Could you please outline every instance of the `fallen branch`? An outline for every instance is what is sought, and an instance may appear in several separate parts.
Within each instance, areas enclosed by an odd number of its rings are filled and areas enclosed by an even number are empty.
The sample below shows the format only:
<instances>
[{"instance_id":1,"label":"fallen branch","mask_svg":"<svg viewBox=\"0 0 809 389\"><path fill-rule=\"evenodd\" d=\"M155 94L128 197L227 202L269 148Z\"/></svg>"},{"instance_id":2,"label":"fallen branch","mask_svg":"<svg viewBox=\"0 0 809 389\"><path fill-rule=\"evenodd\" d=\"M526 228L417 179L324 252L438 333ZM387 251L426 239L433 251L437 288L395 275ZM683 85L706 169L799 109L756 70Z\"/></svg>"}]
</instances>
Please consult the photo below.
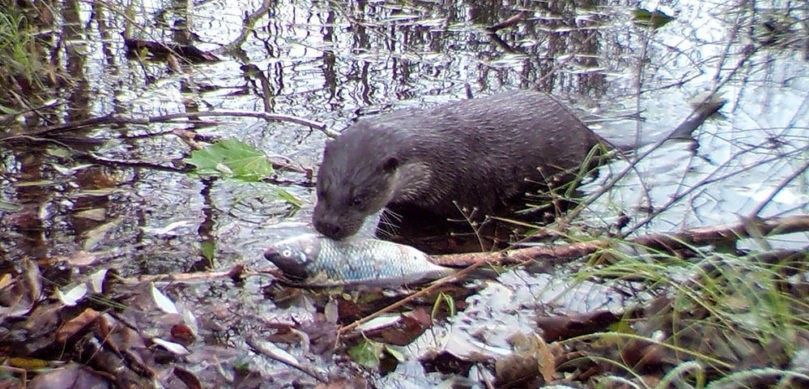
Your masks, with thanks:
<instances>
[{"instance_id":1,"label":"fallen branch","mask_svg":"<svg viewBox=\"0 0 809 389\"><path fill-rule=\"evenodd\" d=\"M479 267L491 264L495 265L522 264L534 261L541 261L548 264L560 264L574 260L611 246L615 241L602 239L563 245L540 246L493 252L454 254L433 256L432 261L440 265L466 268L435 282L428 288L393 305L398 306L414 298L431 291L442 285L462 279ZM674 251L694 246L699 246L736 241L743 238L809 231L809 215L795 215L797 216L778 217L717 226L695 228L672 234L652 234L630 239L630 243L661 250ZM122 279L125 284L136 284L144 282L201 282L224 278L239 279L252 276L271 276L282 279L283 275L277 268L250 270L242 264L236 264L228 270L190 273L146 275Z\"/></svg>"},{"instance_id":2,"label":"fallen branch","mask_svg":"<svg viewBox=\"0 0 809 389\"><path fill-rule=\"evenodd\" d=\"M703 246L712 244L732 242L743 238L809 231L809 215L794 216L742 221L734 224L689 229L678 233L646 235L627 240L631 243L659 250L674 251L684 249L690 246ZM595 252L600 249L609 247L615 242L603 239L564 245L541 246L486 253L473 253L432 256L433 262L441 265L459 267L482 263L495 264L522 264L532 261L540 261L551 264L565 263Z\"/></svg>"},{"instance_id":3,"label":"fallen branch","mask_svg":"<svg viewBox=\"0 0 809 389\"><path fill-rule=\"evenodd\" d=\"M159 274L151 275L143 275L122 279L122 283L131 285L149 282L189 283L196 282L206 282L208 281L227 278L237 280L252 276L269 275L277 278L283 276L278 269L268 269L250 270L243 264L239 263L232 266L229 270L219 271L208 271L188 273Z\"/></svg>"},{"instance_id":4,"label":"fallen branch","mask_svg":"<svg viewBox=\"0 0 809 389\"><path fill-rule=\"evenodd\" d=\"M335 137L340 134L326 128L325 124L307 119L289 115L250 111L227 110L229 111L213 111L178 113L142 118L130 117L117 114L112 114L61 124L46 127L18 135L35 136L53 132L77 130L100 125L121 125L125 124L146 125L157 123L173 122L178 119L192 119L200 117L251 117L263 119L267 121L273 121L290 122L303 125L322 131L329 137ZM16 138L18 134L0 137L0 142Z\"/></svg>"}]
</instances>

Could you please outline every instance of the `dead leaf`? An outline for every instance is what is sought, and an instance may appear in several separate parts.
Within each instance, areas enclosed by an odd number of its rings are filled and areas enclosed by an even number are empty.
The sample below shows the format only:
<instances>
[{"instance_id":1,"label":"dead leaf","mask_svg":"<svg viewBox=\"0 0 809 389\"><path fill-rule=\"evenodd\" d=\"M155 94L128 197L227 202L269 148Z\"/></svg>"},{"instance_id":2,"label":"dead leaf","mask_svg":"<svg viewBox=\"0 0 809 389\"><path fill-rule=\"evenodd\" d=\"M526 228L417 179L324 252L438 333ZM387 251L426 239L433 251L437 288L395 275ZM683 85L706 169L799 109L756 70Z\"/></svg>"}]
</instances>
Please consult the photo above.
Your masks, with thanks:
<instances>
[{"instance_id":1,"label":"dead leaf","mask_svg":"<svg viewBox=\"0 0 809 389\"><path fill-rule=\"evenodd\" d=\"M57 261L63 261L72 266L79 267L83 267L91 265L95 263L99 258L94 254L83 250L75 251L71 256L63 256L54 258Z\"/></svg>"},{"instance_id":2,"label":"dead leaf","mask_svg":"<svg viewBox=\"0 0 809 389\"><path fill-rule=\"evenodd\" d=\"M190 351L184 346L178 343L168 341L158 338L152 338L151 341L160 346L164 348L170 352L176 355L180 355L181 356L190 354Z\"/></svg>"},{"instance_id":3,"label":"dead leaf","mask_svg":"<svg viewBox=\"0 0 809 389\"><path fill-rule=\"evenodd\" d=\"M10 274L6 274L1 281L5 284L3 288L0 288L0 324L2 324L4 319L23 317L28 314L34 306L34 302L30 300L30 293L26 293L26 285L14 278Z\"/></svg>"},{"instance_id":4,"label":"dead leaf","mask_svg":"<svg viewBox=\"0 0 809 389\"><path fill-rule=\"evenodd\" d=\"M103 288L106 277L108 270L106 269L101 269L97 271L90 274L89 279L90 286L93 293L103 293Z\"/></svg>"},{"instance_id":5,"label":"dead leaf","mask_svg":"<svg viewBox=\"0 0 809 389\"><path fill-rule=\"evenodd\" d=\"M82 283L73 287L63 293L60 289L56 289L54 292L55 297L66 306L75 306L87 293L87 288L86 284Z\"/></svg>"},{"instance_id":6,"label":"dead leaf","mask_svg":"<svg viewBox=\"0 0 809 389\"><path fill-rule=\"evenodd\" d=\"M177 367L173 368L173 374L181 381L185 384L188 389L202 389L202 385L199 379L192 373L187 370Z\"/></svg>"},{"instance_id":7,"label":"dead leaf","mask_svg":"<svg viewBox=\"0 0 809 389\"><path fill-rule=\"evenodd\" d=\"M556 373L556 358L551 349L539 335L535 333L516 333L507 339L513 345L514 351L514 355L521 356L517 360L521 362L532 359L535 364L535 370L540 373L545 383L553 381Z\"/></svg>"},{"instance_id":8,"label":"dead leaf","mask_svg":"<svg viewBox=\"0 0 809 389\"><path fill-rule=\"evenodd\" d=\"M90 308L87 308L78 316L62 325L56 332L56 340L61 343L65 343L70 338L89 325L93 324L101 314L97 311Z\"/></svg>"},{"instance_id":9,"label":"dead leaf","mask_svg":"<svg viewBox=\"0 0 809 389\"><path fill-rule=\"evenodd\" d=\"M565 316L539 317L537 320L537 325L542 331L542 337L546 340L551 342L602 331L610 325L620 320L620 317L609 311L595 311L579 314L570 314Z\"/></svg>"},{"instance_id":10,"label":"dead leaf","mask_svg":"<svg viewBox=\"0 0 809 389\"><path fill-rule=\"evenodd\" d=\"M60 320L59 315L64 307L60 304L39 304L30 315L22 327L27 330L30 341L26 345L26 347L35 347L28 350L35 350L53 342L53 337Z\"/></svg>"},{"instance_id":11,"label":"dead leaf","mask_svg":"<svg viewBox=\"0 0 809 389\"><path fill-rule=\"evenodd\" d=\"M0 290L1 290L8 286L12 283L13 279L12 275L9 273L4 273L0 279Z\"/></svg>"},{"instance_id":12,"label":"dead leaf","mask_svg":"<svg viewBox=\"0 0 809 389\"><path fill-rule=\"evenodd\" d=\"M374 330L363 332L370 338L381 338L383 343L402 346L408 345L425 331L432 325L432 320L429 313L425 309L421 308L403 315L391 325Z\"/></svg>"},{"instance_id":13,"label":"dead leaf","mask_svg":"<svg viewBox=\"0 0 809 389\"><path fill-rule=\"evenodd\" d=\"M75 364L71 364L62 368L51 370L38 375L30 382L30 389L50 389L55 388L70 389L74 388L79 389L86 388L101 389L110 388L111 386L109 382L101 376L93 373L91 369Z\"/></svg>"},{"instance_id":14,"label":"dead leaf","mask_svg":"<svg viewBox=\"0 0 809 389\"><path fill-rule=\"evenodd\" d=\"M106 238L108 234L116 229L121 224L122 220L121 218L116 218L107 223L102 224L91 230L87 231L82 235L85 240L82 248L89 251L98 246L102 240Z\"/></svg>"},{"instance_id":15,"label":"dead leaf","mask_svg":"<svg viewBox=\"0 0 809 389\"><path fill-rule=\"evenodd\" d=\"M41 275L37 263L25 257L22 262L24 271L23 277L30 301L34 302L39 301L42 292L41 279Z\"/></svg>"},{"instance_id":16,"label":"dead leaf","mask_svg":"<svg viewBox=\"0 0 809 389\"><path fill-rule=\"evenodd\" d=\"M539 370L546 382L553 381L556 373L556 360L555 355L551 352L551 348L547 345L541 337L535 334L534 337L537 341L537 347L535 356L537 357L537 361L539 366Z\"/></svg>"},{"instance_id":17,"label":"dead leaf","mask_svg":"<svg viewBox=\"0 0 809 389\"><path fill-rule=\"evenodd\" d=\"M535 387L539 387L544 383L537 369L537 359L530 355L516 353L505 357L495 360L495 386L499 388Z\"/></svg>"},{"instance_id":18,"label":"dead leaf","mask_svg":"<svg viewBox=\"0 0 809 389\"><path fill-rule=\"evenodd\" d=\"M86 219L94 221L104 221L106 217L106 208L95 208L76 212L73 215L74 217L79 218Z\"/></svg>"},{"instance_id":19,"label":"dead leaf","mask_svg":"<svg viewBox=\"0 0 809 389\"><path fill-rule=\"evenodd\" d=\"M188 326L184 324L177 324L171 327L171 333L172 339L185 346L189 345L194 342L195 338L194 331Z\"/></svg>"},{"instance_id":20,"label":"dead leaf","mask_svg":"<svg viewBox=\"0 0 809 389\"><path fill-rule=\"evenodd\" d=\"M155 287L154 283L150 283L150 290L153 300L159 309L164 312L170 314L179 314L179 311L173 301L168 298L168 297Z\"/></svg>"}]
</instances>

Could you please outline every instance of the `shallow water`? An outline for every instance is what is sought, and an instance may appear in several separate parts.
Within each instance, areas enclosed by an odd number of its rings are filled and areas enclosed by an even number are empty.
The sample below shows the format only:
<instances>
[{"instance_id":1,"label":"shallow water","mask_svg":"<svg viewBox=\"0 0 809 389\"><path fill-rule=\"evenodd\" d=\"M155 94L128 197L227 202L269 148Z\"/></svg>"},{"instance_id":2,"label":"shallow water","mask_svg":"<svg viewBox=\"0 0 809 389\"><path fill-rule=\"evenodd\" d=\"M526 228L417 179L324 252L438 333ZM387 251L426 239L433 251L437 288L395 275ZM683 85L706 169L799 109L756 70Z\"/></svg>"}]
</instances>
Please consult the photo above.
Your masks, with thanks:
<instances>
[{"instance_id":1,"label":"shallow water","mask_svg":"<svg viewBox=\"0 0 809 389\"><path fill-rule=\"evenodd\" d=\"M678 1L659 8L676 19L655 31L632 23L631 7L620 1L582 2L558 1L530 3L507 1L494 6L485 2L273 2L234 52L220 50L241 35L243 15L259 9L261 1L217 1L190 4L168 1L135 2L127 18L122 10L97 2L77 2L55 7L54 29L67 41L58 51L63 66L74 82L50 95L60 104L51 120L77 120L113 112L137 117L210 110L266 110L320 121L339 132L359 117L398 108L426 106L475 95L520 88L541 89L564 99L595 131L618 144L651 143L676 127L692 110L689 99L714 88L728 103L695 132L696 143L670 142L647 156L635 169L589 207L582 220L593 226L611 225L625 211L636 234L734 222L751 213L807 161L809 114L809 66L799 30L768 46L760 23L775 9L797 19L807 11L782 10L782 1L753 8L734 2ZM282 187L304 201L298 210L276 197L273 184L201 179L181 173L111 163L100 167L73 159L55 143L10 144L0 144L0 258L12 263L21 257L50 258L88 251L100 259L96 266L118 268L124 275L186 272L228 267L236 262L265 266L261 254L267 243L307 229L314 198L311 179L300 173L278 172ZM309 168L317 166L326 135L298 124L232 117L205 118L213 124L108 125L66 133L65 143L106 158L171 165L188 154L188 148L171 130L189 128L202 135L244 140L269 154L286 157ZM219 62L183 64L174 72L165 61L128 57L119 33L129 26L132 38L170 43L176 36L179 21L185 22L201 49L216 51ZM212 301L240 301L239 312L260 312L265 317L285 316L258 293L265 280L255 280L239 291L214 284L177 289L188 304L206 305ZM785 185L759 215L767 216L809 212L809 187L805 173ZM594 193L627 165L616 159L581 188L587 194ZM505 46L489 35L484 28L528 9L528 20L496 33ZM504 277L497 288L525 291L548 276ZM779 247L806 247L807 234L793 234L772 242ZM516 293L509 302L526 303L538 297ZM591 292L583 301L597 304L604 295ZM641 2L640 7L654 8L658 2ZM646 220L649 209L661 212Z\"/></svg>"},{"instance_id":2,"label":"shallow water","mask_svg":"<svg viewBox=\"0 0 809 389\"><path fill-rule=\"evenodd\" d=\"M500 7L495 11L477 3L396 5L377 2L338 6L332 3L280 2L271 6L235 55L220 54L218 63L183 65L181 74L171 73L163 61L140 61L126 57L122 42L101 32L127 24L121 14L97 4L80 3L72 46L77 65L73 74L85 87L64 92L65 111L93 116L115 111L136 116L209 109L262 110L266 97L272 111L317 120L339 131L357 117L401 107L423 106L464 97L467 84L475 96L515 88L539 88L566 99L598 133L620 144L658 139L689 115L689 97L715 87L727 101L720 118L711 119L695 133L700 147L693 155L686 144L671 144L653 153L593 207L592 220L615 218L619 209L631 214L635 208L663 208L672 196L698 186L640 230L665 230L735 221L758 204L805 159L807 116L807 66L799 50L766 46L745 57L754 38L745 28L755 28L761 12L723 3L685 2L664 10L678 18L654 32L631 24L629 8L608 1L580 8L562 1L535 9L526 22L497 33L513 50L498 45L482 28L512 16L517 8ZM151 263L147 268L123 254L119 266L136 271L186 270L205 261L195 249L207 242L215 244L214 256L221 261L257 260L265 241L284 235L289 223L307 223L313 200L311 185L285 185L305 203L298 212L276 198L270 184L246 184L224 179L206 183L183 174L107 166L83 182L77 177L85 168L64 175L50 168L61 160L30 161L27 156L44 150L8 150L4 159L2 200L13 204L30 203L40 217L41 240L4 222L3 235L29 235L40 247L21 247L6 239L2 250L12 257L66 254L82 247L98 226L115 217L118 222L93 249L132 247L131 254ZM134 39L169 41L173 22L186 21L204 49L215 50L239 37L242 11L257 9L259 3L214 1L187 10L170 2L141 3L132 8L138 23L155 27L132 33ZM215 125L197 129L201 134L242 139L273 155L285 156L306 166L316 166L326 137L321 132L290 123L268 123L248 118L225 118ZM158 124L147 126L103 127L77 136L105 140L95 151L104 157L169 163L187 152L180 140L170 135L120 139L184 127ZM806 209L806 180L798 180L780 192L762 214L769 215ZM80 223L74 215L85 208L107 210L103 222ZM620 160L608 166L584 191L592 191L625 165ZM178 222L185 224L170 240L150 232ZM100 199L81 194L87 188L118 191ZM302 183L309 181L299 174L281 173L280 178ZM702 186L703 180L729 174L729 178ZM21 186L43 179L57 186ZM641 121L620 118L640 111ZM772 158L789 152L794 157ZM69 160L65 168L78 167ZM245 64L257 71L245 72Z\"/></svg>"}]
</instances>

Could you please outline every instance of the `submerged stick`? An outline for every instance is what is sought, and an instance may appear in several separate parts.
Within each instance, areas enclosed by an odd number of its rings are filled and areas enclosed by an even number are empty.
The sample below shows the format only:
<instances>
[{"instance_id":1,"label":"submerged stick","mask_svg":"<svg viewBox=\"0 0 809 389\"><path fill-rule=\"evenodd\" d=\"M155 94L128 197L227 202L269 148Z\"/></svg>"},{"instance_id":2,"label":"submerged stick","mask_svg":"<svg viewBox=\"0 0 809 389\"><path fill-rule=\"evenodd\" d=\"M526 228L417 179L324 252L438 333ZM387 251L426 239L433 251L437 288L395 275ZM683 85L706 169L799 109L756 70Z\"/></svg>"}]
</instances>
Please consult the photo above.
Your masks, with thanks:
<instances>
[{"instance_id":1,"label":"submerged stick","mask_svg":"<svg viewBox=\"0 0 809 389\"><path fill-rule=\"evenodd\" d=\"M666 139L672 139L685 140L692 139L692 133L706 121L710 117L725 105L726 100L713 95L708 95L699 102L689 116L668 135Z\"/></svg>"},{"instance_id":2,"label":"submerged stick","mask_svg":"<svg viewBox=\"0 0 809 389\"><path fill-rule=\"evenodd\" d=\"M0 142L17 138L19 135L34 136L52 132L77 130L105 124L130 124L145 125L157 123L172 122L177 119L192 119L200 117L251 117L263 119L267 121L273 121L290 122L310 127L322 131L329 137L336 137L340 133L327 129L324 123L290 115L251 111L228 110L222 111L184 112L141 118L112 114L45 127L34 131L0 137Z\"/></svg>"}]
</instances>

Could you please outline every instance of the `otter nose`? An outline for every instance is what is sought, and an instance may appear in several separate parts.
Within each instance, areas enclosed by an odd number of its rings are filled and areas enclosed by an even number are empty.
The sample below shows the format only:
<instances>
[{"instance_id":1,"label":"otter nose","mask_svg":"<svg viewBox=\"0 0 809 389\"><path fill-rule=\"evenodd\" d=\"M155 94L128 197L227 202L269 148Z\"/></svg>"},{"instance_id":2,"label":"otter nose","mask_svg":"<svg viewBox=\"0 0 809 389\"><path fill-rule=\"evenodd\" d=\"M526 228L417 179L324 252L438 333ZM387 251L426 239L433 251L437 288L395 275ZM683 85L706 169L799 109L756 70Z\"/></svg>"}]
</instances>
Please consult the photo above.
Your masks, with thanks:
<instances>
[{"instance_id":1,"label":"otter nose","mask_svg":"<svg viewBox=\"0 0 809 389\"><path fill-rule=\"evenodd\" d=\"M343 228L339 224L327 221L319 220L314 223L317 231L330 238L339 240L345 237L343 232Z\"/></svg>"}]
</instances>

